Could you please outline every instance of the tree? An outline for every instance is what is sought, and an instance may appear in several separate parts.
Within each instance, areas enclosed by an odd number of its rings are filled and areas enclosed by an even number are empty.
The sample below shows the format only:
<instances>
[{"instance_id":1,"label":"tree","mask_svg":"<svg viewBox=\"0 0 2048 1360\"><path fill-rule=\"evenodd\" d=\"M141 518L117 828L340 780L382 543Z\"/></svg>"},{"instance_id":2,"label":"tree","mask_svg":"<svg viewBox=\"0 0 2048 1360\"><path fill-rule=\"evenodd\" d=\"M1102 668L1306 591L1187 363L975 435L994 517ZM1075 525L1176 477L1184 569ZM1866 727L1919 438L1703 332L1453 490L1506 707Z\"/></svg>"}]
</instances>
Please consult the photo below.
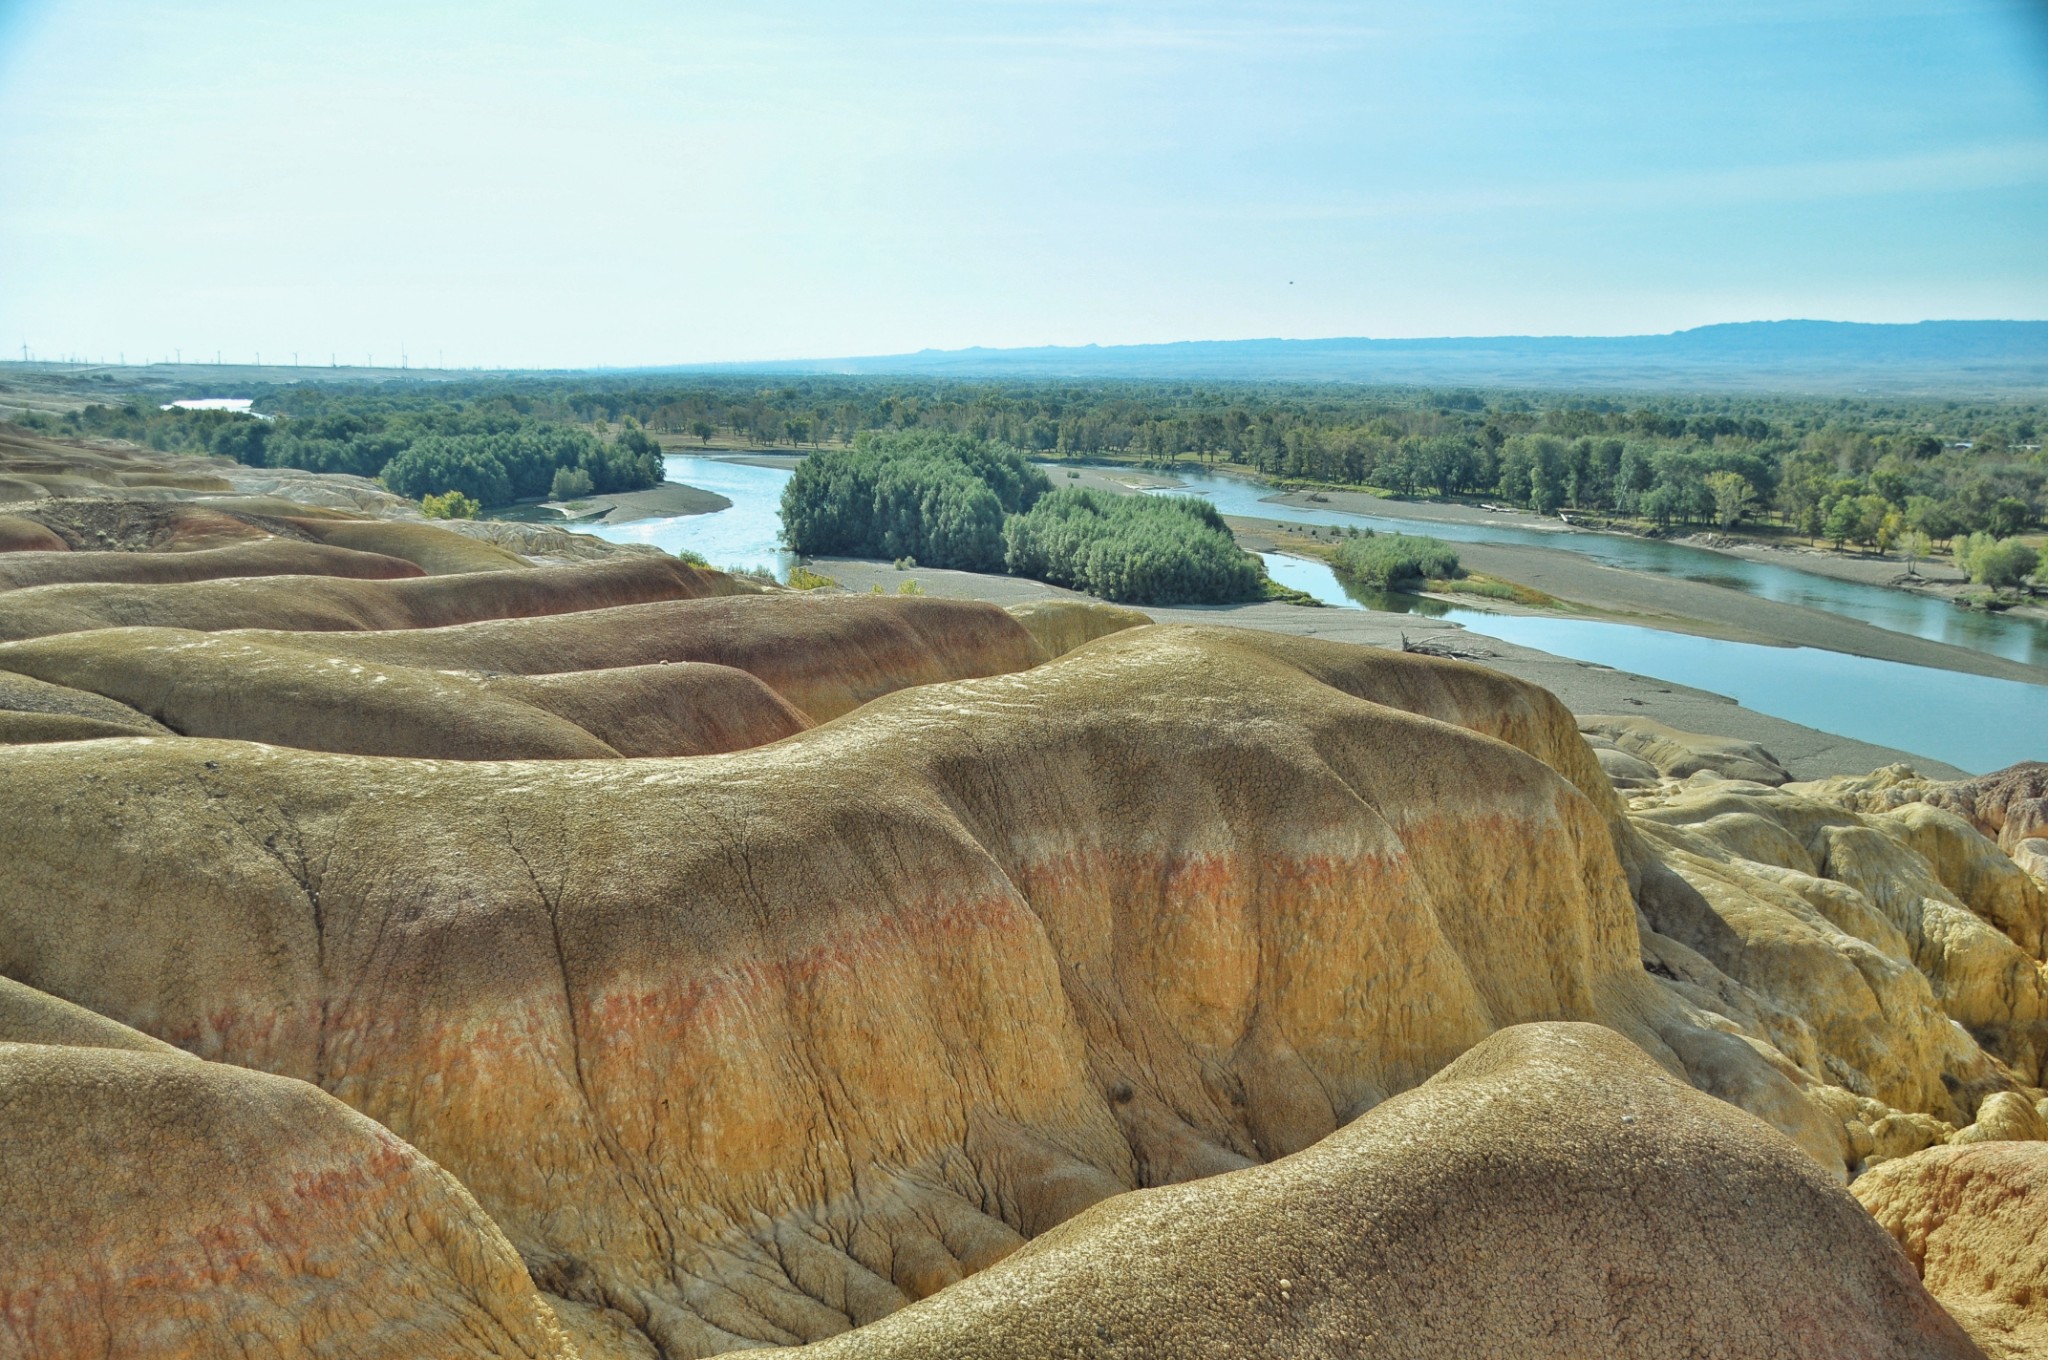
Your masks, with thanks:
<instances>
[{"instance_id":1,"label":"tree","mask_svg":"<svg viewBox=\"0 0 2048 1360\"><path fill-rule=\"evenodd\" d=\"M2009 538L2023 531L2032 515L2027 503L2015 497L2008 496L1998 499L1991 508L1986 527L1989 532L2000 538Z\"/></svg>"},{"instance_id":2,"label":"tree","mask_svg":"<svg viewBox=\"0 0 2048 1360\"><path fill-rule=\"evenodd\" d=\"M1728 530L1745 515L1755 499L1755 488L1740 474L1726 469L1706 474L1704 481L1713 498L1717 523L1722 530Z\"/></svg>"},{"instance_id":3,"label":"tree","mask_svg":"<svg viewBox=\"0 0 2048 1360\"><path fill-rule=\"evenodd\" d=\"M1968 568L1972 581L1995 588L2019 587L2040 564L2040 556L2034 549L2014 538L1992 541L1990 535L1978 534L1969 536L1972 540L1968 554Z\"/></svg>"},{"instance_id":4,"label":"tree","mask_svg":"<svg viewBox=\"0 0 2048 1360\"><path fill-rule=\"evenodd\" d=\"M565 468L555 470L551 486L551 499L558 501L568 501L591 495L594 483L589 473L582 468Z\"/></svg>"},{"instance_id":5,"label":"tree","mask_svg":"<svg viewBox=\"0 0 2048 1360\"><path fill-rule=\"evenodd\" d=\"M1833 541L1836 551L1842 551L1846 540L1855 535L1859 520L1858 510L1853 497L1839 497L1823 505L1823 534Z\"/></svg>"},{"instance_id":6,"label":"tree","mask_svg":"<svg viewBox=\"0 0 2048 1360\"><path fill-rule=\"evenodd\" d=\"M1921 531L1908 529L1900 536L1897 543L1900 556L1906 567L1906 573L1909 577L1918 575L1915 566L1917 561L1925 558L1930 546L1928 536Z\"/></svg>"},{"instance_id":7,"label":"tree","mask_svg":"<svg viewBox=\"0 0 2048 1360\"><path fill-rule=\"evenodd\" d=\"M700 444L706 447L716 428L707 420L700 419L693 422L690 428L692 434L700 439Z\"/></svg>"}]
</instances>

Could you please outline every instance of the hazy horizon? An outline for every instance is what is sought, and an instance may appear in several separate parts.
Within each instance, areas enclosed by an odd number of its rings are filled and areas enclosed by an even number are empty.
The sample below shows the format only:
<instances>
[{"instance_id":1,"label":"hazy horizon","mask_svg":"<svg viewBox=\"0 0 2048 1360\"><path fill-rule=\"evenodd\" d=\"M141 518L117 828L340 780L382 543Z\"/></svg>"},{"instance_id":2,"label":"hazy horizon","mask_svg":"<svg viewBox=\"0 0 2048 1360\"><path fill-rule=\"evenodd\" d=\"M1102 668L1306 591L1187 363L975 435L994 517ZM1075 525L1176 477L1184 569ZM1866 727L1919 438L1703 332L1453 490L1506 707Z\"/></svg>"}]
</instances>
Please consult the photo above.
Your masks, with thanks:
<instances>
[{"instance_id":1,"label":"hazy horizon","mask_svg":"<svg viewBox=\"0 0 2048 1360\"><path fill-rule=\"evenodd\" d=\"M832 7L790 0L745 12L621 2L571 16L536 5L355 6L347 14L214 0L169 11L124 0L0 0L0 341L11 355L206 359L358 363L549 368L768 362L960 349L1281 338L1655 335L1717 323L1783 318L1887 322L2048 316L2048 56L2040 5L1983 0L1868 4L1585 6L1567 24L1533 4L1460 2L1417 15L1391 5L1018 2Z\"/></svg>"}]
</instances>

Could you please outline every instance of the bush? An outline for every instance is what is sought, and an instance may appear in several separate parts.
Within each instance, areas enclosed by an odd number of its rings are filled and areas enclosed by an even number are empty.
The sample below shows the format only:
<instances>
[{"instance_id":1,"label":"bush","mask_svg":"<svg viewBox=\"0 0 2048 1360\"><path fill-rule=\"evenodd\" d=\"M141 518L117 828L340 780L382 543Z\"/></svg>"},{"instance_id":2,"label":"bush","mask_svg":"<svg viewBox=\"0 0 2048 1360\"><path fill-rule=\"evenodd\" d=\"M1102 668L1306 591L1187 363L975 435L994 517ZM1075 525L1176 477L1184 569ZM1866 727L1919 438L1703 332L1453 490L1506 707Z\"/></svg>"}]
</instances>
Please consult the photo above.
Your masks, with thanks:
<instances>
[{"instance_id":1,"label":"bush","mask_svg":"<svg viewBox=\"0 0 2048 1360\"><path fill-rule=\"evenodd\" d=\"M482 507L479 502L457 490L450 490L440 495L428 494L421 499L422 512L430 519L476 519Z\"/></svg>"},{"instance_id":2,"label":"bush","mask_svg":"<svg viewBox=\"0 0 2048 1360\"><path fill-rule=\"evenodd\" d=\"M1043 496L1029 512L1012 518L1004 527L1005 563L1010 572L1082 590L1113 601L1150 604L1227 603L1264 598L1266 580L1257 560L1238 548L1219 514L1210 503L1194 498L1111 494L1079 488L1062 488Z\"/></svg>"},{"instance_id":3,"label":"bush","mask_svg":"<svg viewBox=\"0 0 2048 1360\"><path fill-rule=\"evenodd\" d=\"M1423 536L1368 531L1355 538L1348 538L1339 544L1335 560L1336 569L1366 584L1390 590L1427 579L1445 579L1457 575L1460 563L1456 551L1443 541Z\"/></svg>"},{"instance_id":4,"label":"bush","mask_svg":"<svg viewBox=\"0 0 2048 1360\"><path fill-rule=\"evenodd\" d=\"M800 591L809 591L824 588L838 587L840 583L835 579L813 571L807 567L800 565L793 569L787 583L793 589Z\"/></svg>"},{"instance_id":5,"label":"bush","mask_svg":"<svg viewBox=\"0 0 2048 1360\"><path fill-rule=\"evenodd\" d=\"M556 470L552 479L550 494L554 501L569 501L590 495L593 490L593 481L589 473L581 467L563 467Z\"/></svg>"}]
</instances>

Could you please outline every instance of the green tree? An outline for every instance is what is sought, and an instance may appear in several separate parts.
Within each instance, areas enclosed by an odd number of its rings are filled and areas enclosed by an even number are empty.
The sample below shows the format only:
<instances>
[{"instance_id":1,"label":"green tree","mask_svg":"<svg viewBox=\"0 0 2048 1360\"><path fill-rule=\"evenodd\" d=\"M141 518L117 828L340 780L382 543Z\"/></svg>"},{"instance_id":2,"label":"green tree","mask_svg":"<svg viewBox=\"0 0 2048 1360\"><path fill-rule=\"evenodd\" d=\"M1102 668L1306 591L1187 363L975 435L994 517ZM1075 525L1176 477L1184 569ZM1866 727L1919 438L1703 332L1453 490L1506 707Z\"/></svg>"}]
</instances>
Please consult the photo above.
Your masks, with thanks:
<instances>
[{"instance_id":1,"label":"green tree","mask_svg":"<svg viewBox=\"0 0 2048 1360\"><path fill-rule=\"evenodd\" d=\"M1917 576L1916 563L1927 556L1930 545L1928 537L1923 531L1907 529L1898 537L1897 544L1899 554L1906 567L1906 575Z\"/></svg>"},{"instance_id":2,"label":"green tree","mask_svg":"<svg viewBox=\"0 0 2048 1360\"><path fill-rule=\"evenodd\" d=\"M1729 529L1745 515L1755 499L1755 489L1745 477L1735 471L1719 470L1707 474L1703 480L1713 499L1717 524L1724 531Z\"/></svg>"},{"instance_id":3,"label":"green tree","mask_svg":"<svg viewBox=\"0 0 2048 1360\"><path fill-rule=\"evenodd\" d=\"M1833 542L1837 552L1842 550L1846 540L1856 535L1860 517L1854 499L1850 497L1839 497L1823 504L1823 534Z\"/></svg>"},{"instance_id":4,"label":"green tree","mask_svg":"<svg viewBox=\"0 0 2048 1360\"><path fill-rule=\"evenodd\" d=\"M1973 541L1968 557L1968 571L1973 582L1999 588L2019 587L2040 564L2040 556L2034 549L2015 538L1990 541L1991 535L1971 535Z\"/></svg>"},{"instance_id":5,"label":"green tree","mask_svg":"<svg viewBox=\"0 0 2048 1360\"><path fill-rule=\"evenodd\" d=\"M1998 499L1991 508L1986 527L1989 532L2000 538L2008 538L2018 534L2025 529L2031 517L2031 512L2027 503L2019 498L2009 496Z\"/></svg>"}]
</instances>

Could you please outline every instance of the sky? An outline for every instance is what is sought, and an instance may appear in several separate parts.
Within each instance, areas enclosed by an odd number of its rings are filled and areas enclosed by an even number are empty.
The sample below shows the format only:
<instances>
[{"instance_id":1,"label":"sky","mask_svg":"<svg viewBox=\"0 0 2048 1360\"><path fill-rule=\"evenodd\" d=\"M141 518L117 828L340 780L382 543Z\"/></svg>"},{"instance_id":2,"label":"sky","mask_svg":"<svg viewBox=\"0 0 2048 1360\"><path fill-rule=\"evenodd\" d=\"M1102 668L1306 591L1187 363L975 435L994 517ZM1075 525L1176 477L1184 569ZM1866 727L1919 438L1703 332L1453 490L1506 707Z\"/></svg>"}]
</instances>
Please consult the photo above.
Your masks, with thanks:
<instances>
[{"instance_id":1,"label":"sky","mask_svg":"<svg viewBox=\"0 0 2048 1360\"><path fill-rule=\"evenodd\" d=\"M832 0L327 3L323 0L0 0L0 341L13 355L288 361L566 367L880 354L939 348L1267 337L1652 333L1735 319L2048 318L2048 7L2040 0L1709 0L1153 3L1142 0Z\"/></svg>"}]
</instances>

